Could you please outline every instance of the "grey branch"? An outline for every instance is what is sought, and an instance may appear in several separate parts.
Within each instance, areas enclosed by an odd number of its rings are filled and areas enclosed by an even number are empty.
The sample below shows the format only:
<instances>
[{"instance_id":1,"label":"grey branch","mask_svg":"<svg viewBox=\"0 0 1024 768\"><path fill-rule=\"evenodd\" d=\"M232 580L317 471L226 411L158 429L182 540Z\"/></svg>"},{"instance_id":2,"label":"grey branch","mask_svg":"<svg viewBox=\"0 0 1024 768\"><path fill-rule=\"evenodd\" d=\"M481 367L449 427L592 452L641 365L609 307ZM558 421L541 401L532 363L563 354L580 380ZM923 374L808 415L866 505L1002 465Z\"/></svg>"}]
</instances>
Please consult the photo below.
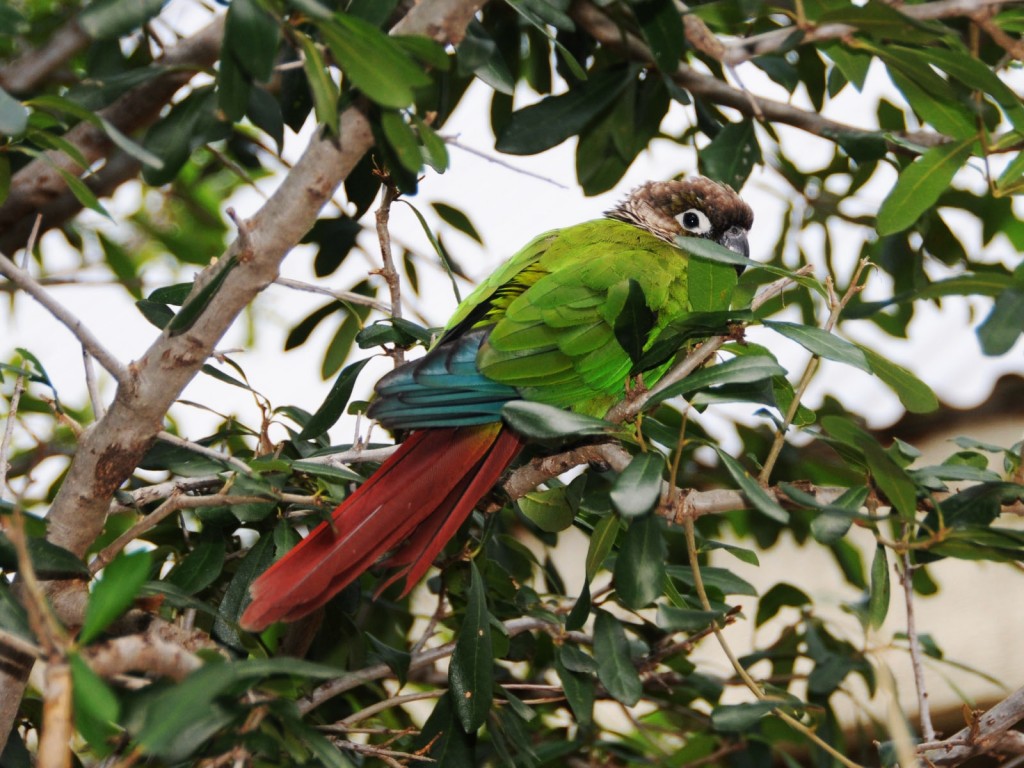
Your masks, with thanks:
<instances>
[{"instance_id":1,"label":"grey branch","mask_svg":"<svg viewBox=\"0 0 1024 768\"><path fill-rule=\"evenodd\" d=\"M924 21L971 15L991 6L1015 5L1019 3L1005 0L937 0L919 5L903 4L894 6L898 12L911 19ZM788 45L791 37L802 32L797 26L788 26L747 38L726 42L723 63L735 65L749 60L757 56L774 52ZM848 24L830 23L804 30L799 42L806 43L840 39L856 32L856 28Z\"/></svg>"},{"instance_id":2,"label":"grey branch","mask_svg":"<svg viewBox=\"0 0 1024 768\"><path fill-rule=\"evenodd\" d=\"M826 137L839 135L862 136L880 136L877 131L863 129L828 119L815 112L802 109L789 104L753 95L749 92L733 87L711 75L704 74L681 62L671 76L676 83L694 95L720 105L730 107L749 117L790 125L816 135ZM634 35L622 29L601 10L588 1L573 4L572 15L575 21L599 42L613 49L623 51L631 58L647 65L653 65L654 59L647 45ZM903 132L900 136L919 146L929 147L948 142L948 137L931 131Z\"/></svg>"},{"instance_id":3,"label":"grey branch","mask_svg":"<svg viewBox=\"0 0 1024 768\"><path fill-rule=\"evenodd\" d=\"M54 72L89 44L90 39L75 18L66 24L49 38L43 47L26 51L0 71L0 87L15 95L27 94L35 89L48 79Z\"/></svg>"},{"instance_id":4,"label":"grey branch","mask_svg":"<svg viewBox=\"0 0 1024 768\"><path fill-rule=\"evenodd\" d=\"M938 766L950 766L959 765L975 755L997 753L1004 750L1016 753L1020 746L1018 735L1009 733L1009 729L1024 719L1024 688L1020 688L1005 699L978 717L975 722L942 741L918 744L918 752L930 764Z\"/></svg>"}]
</instances>

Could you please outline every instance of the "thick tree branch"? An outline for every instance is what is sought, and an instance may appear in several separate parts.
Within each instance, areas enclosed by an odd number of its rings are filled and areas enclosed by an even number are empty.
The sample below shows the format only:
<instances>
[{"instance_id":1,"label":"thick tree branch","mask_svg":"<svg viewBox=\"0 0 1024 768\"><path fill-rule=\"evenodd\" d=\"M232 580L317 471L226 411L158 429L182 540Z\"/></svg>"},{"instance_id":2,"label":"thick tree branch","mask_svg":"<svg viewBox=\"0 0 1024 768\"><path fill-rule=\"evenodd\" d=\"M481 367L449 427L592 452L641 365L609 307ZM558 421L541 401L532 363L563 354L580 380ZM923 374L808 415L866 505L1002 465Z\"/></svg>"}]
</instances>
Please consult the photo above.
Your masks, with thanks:
<instances>
[{"instance_id":1,"label":"thick tree branch","mask_svg":"<svg viewBox=\"0 0 1024 768\"><path fill-rule=\"evenodd\" d=\"M124 133L131 134L152 124L177 92L190 82L196 70L210 67L217 59L223 34L223 19L222 15L203 30L168 51L156 64L166 71L151 80L127 92L98 114ZM45 215L58 199L63 200L69 191L58 169L77 175L85 170L65 153L50 150L44 157L32 161L18 171L12 179L8 198L0 208L0 230L3 234L3 249L10 254L24 245L36 213L44 212L44 232L59 223ZM90 123L81 122L62 137L77 148L91 166L111 153L114 145L103 129ZM123 173L110 173L107 179L123 177Z\"/></svg>"},{"instance_id":2,"label":"thick tree branch","mask_svg":"<svg viewBox=\"0 0 1024 768\"><path fill-rule=\"evenodd\" d=\"M671 76L675 82L695 96L720 105L733 108L749 117L792 126L822 137L849 136L882 136L879 132L841 123L824 117L815 112L804 110L789 104L761 97L734 87L710 75L702 73L681 62ZM572 5L572 17L586 32L611 49L622 51L631 58L646 65L653 66L654 59L647 45L634 35L621 28L601 10L586 0ZM926 147L942 144L948 141L947 137L930 131L902 132L902 137L915 144Z\"/></svg>"},{"instance_id":3,"label":"thick tree branch","mask_svg":"<svg viewBox=\"0 0 1024 768\"><path fill-rule=\"evenodd\" d=\"M918 745L918 751L930 765L949 766L959 765L975 755L997 753L1007 746L1014 754L1020 745L1018 738L1010 738L1003 747L1006 736L1017 737L1021 735L1009 733L1009 729L1024 719L1024 688L1020 688L1008 697L981 715L972 723L947 739L937 742L928 742Z\"/></svg>"},{"instance_id":4,"label":"thick tree branch","mask_svg":"<svg viewBox=\"0 0 1024 768\"><path fill-rule=\"evenodd\" d=\"M925 21L956 17L971 16L981 10L995 6L1014 5L1019 4L1019 0L936 0L918 5L906 4L892 5L898 12L911 19ZM724 43L723 63L734 65L747 61L755 57L790 47L793 35L802 32L797 26L789 26L749 37ZM847 24L831 23L803 30L800 44L840 39L856 32L856 28Z\"/></svg>"},{"instance_id":5,"label":"thick tree branch","mask_svg":"<svg viewBox=\"0 0 1024 768\"><path fill-rule=\"evenodd\" d=\"M0 87L16 96L29 93L37 88L65 63L91 43L90 38L76 19L72 19L52 35L42 47L26 51L0 70Z\"/></svg>"},{"instance_id":6,"label":"thick tree branch","mask_svg":"<svg viewBox=\"0 0 1024 768\"><path fill-rule=\"evenodd\" d=\"M214 298L189 327L174 335L166 330L140 359L131 365L129 374L119 386L110 410L84 436L50 511L48 539L82 556L102 529L113 493L129 477L161 429L165 413L213 351L216 343L255 296L277 278L281 261L314 223L320 210L374 142L369 122L357 108L349 108L340 117L340 139L317 133L298 162L267 202L250 218L244 221L241 234L219 262L201 276L207 281L216 270L229 269ZM457 42L483 0L427 0L416 5L393 31L402 34L427 34L444 43ZM181 82L167 83L168 92L131 93L114 104L108 117L124 131L139 127L132 114L156 117L160 108L191 74L178 72ZM0 230L12 224L12 212L28 210L60 190L56 185L44 186L41 200L39 186L24 170L18 174L18 190L0 210ZM24 670L0 676L0 700L21 700ZM198 45L200 39L214 45L207 53L215 58L221 34L218 22L167 55ZM68 138L90 139L89 153L108 147L108 140L89 126L77 126ZM0 740L6 740L12 720L0 720ZM54 175L39 167L36 171L48 178ZM70 584L72 591L84 589L83 584Z\"/></svg>"}]
</instances>

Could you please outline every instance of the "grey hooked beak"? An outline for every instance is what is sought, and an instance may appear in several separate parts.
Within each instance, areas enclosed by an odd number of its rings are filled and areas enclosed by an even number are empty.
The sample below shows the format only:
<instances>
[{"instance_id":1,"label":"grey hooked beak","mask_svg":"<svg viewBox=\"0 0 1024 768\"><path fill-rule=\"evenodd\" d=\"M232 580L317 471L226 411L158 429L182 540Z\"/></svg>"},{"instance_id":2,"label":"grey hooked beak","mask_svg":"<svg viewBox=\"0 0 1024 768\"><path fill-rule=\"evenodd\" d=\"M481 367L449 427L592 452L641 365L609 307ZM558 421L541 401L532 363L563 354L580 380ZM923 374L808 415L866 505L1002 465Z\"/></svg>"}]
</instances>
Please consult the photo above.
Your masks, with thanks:
<instances>
[{"instance_id":1,"label":"grey hooked beak","mask_svg":"<svg viewBox=\"0 0 1024 768\"><path fill-rule=\"evenodd\" d=\"M720 244L732 251L741 255L746 258L749 258L749 249L747 237L747 230L737 226L733 226L724 233L719 241Z\"/></svg>"}]
</instances>

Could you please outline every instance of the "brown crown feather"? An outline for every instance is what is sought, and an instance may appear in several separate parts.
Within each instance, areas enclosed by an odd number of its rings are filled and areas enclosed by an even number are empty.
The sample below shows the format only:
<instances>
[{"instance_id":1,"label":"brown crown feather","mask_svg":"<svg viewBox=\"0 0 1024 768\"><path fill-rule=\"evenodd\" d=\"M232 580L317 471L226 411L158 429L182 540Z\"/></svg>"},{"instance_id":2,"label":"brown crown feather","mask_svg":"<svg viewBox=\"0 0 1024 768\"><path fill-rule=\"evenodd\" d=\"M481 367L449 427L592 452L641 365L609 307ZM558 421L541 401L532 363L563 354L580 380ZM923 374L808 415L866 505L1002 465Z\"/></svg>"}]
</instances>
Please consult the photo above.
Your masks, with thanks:
<instances>
[{"instance_id":1,"label":"brown crown feather","mask_svg":"<svg viewBox=\"0 0 1024 768\"><path fill-rule=\"evenodd\" d=\"M608 218L620 220L643 228L660 238L670 242L677 236L694 236L682 228L675 217L693 207L706 214L713 227L705 237L716 241L733 226L749 231L753 222L753 212L732 188L702 176L692 176L680 180L651 181L637 187L619 204L605 213Z\"/></svg>"}]
</instances>

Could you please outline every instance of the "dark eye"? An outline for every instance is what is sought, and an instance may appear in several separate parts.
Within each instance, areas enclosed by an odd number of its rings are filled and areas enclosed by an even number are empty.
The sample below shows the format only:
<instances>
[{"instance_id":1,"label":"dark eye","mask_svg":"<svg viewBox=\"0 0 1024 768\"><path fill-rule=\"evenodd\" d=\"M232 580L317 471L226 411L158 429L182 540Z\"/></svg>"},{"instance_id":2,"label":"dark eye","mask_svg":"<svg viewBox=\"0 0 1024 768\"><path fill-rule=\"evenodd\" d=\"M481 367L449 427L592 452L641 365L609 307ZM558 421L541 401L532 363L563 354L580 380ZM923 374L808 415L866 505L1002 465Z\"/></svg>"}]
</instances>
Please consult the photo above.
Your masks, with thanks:
<instances>
[{"instance_id":1,"label":"dark eye","mask_svg":"<svg viewBox=\"0 0 1024 768\"><path fill-rule=\"evenodd\" d=\"M711 224L706 214L697 209L689 209L678 216L677 218L684 230L695 234L702 235L708 233L711 229Z\"/></svg>"}]
</instances>

